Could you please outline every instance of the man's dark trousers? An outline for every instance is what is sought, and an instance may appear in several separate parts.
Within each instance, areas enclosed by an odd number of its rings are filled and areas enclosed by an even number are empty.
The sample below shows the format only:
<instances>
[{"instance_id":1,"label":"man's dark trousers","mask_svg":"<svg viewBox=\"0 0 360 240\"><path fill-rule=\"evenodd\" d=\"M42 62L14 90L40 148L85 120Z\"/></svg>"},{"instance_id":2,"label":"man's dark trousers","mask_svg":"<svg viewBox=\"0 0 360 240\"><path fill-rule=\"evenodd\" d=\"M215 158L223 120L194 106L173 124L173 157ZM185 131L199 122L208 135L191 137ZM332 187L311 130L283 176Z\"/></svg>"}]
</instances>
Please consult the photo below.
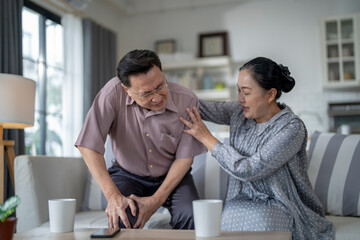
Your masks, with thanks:
<instances>
[{"instance_id":1,"label":"man's dark trousers","mask_svg":"<svg viewBox=\"0 0 360 240\"><path fill-rule=\"evenodd\" d=\"M163 207L167 208L171 215L171 220L170 224L173 229L194 229L194 225L192 205L192 201L199 199L198 195L192 176L188 171L182 180L169 196L163 205ZM115 164L108 170L112 179L122 195L127 197L133 194L139 197L143 197L152 196L164 181L165 176L156 178L142 177L131 173L125 170L116 164ZM132 216L129 207L126 212L131 226L132 226L136 223L137 217ZM119 226L122 228L126 228L120 218L119 221Z\"/></svg>"}]
</instances>

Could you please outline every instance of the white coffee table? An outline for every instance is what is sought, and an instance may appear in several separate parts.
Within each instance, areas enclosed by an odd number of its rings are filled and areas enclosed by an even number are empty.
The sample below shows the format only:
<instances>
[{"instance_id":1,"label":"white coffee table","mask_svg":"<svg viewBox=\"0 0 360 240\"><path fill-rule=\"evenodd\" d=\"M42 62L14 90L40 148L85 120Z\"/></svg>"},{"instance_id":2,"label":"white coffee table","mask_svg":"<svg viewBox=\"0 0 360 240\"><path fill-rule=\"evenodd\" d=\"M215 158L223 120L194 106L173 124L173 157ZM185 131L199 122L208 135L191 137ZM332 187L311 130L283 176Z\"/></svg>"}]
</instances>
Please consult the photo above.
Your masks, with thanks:
<instances>
[{"instance_id":1,"label":"white coffee table","mask_svg":"<svg viewBox=\"0 0 360 240\"><path fill-rule=\"evenodd\" d=\"M111 239L128 240L140 239L145 240L156 240L160 239L179 240L199 239L224 240L259 240L263 239L268 240L291 240L291 232L239 232L223 231L219 237L209 238L196 238L194 230L190 230L148 229L122 229L120 233L119 233ZM77 229L73 232L67 233L50 233L49 228L47 227L40 227L15 234L13 239L16 240L56 240L86 240L90 239L90 235L97 229Z\"/></svg>"}]
</instances>

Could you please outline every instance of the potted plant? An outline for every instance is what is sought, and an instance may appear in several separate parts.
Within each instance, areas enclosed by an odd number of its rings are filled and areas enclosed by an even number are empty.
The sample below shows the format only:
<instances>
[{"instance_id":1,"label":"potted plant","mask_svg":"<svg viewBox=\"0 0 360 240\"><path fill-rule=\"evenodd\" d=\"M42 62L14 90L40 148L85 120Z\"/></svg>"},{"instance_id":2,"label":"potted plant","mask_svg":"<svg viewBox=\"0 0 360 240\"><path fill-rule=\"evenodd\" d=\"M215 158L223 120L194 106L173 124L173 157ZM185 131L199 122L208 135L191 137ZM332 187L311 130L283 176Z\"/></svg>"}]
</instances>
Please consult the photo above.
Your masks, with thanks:
<instances>
[{"instance_id":1,"label":"potted plant","mask_svg":"<svg viewBox=\"0 0 360 240\"><path fill-rule=\"evenodd\" d=\"M15 210L17 206L18 206L20 202L20 198L17 196L13 196L6 200L4 204L2 206L0 203L0 235L2 240L11 240L15 231L15 228L17 219L14 217L9 217Z\"/></svg>"}]
</instances>

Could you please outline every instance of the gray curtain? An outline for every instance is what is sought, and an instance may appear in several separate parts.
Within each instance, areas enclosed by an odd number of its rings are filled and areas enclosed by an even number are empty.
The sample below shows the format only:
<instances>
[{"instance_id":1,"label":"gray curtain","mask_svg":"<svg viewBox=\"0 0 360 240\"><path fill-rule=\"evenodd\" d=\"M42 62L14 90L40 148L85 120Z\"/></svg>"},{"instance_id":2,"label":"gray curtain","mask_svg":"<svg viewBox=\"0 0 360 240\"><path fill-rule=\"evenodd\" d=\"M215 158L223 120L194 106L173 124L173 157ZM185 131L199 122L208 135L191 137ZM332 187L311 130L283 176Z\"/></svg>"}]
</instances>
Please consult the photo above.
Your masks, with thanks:
<instances>
[{"instance_id":1,"label":"gray curtain","mask_svg":"<svg viewBox=\"0 0 360 240\"><path fill-rule=\"evenodd\" d=\"M89 110L96 95L99 91L106 83L109 80L116 75L116 34L95 23L89 19L83 19L82 22L83 26L84 66L84 108L83 117L85 118L88 111Z\"/></svg>"},{"instance_id":2,"label":"gray curtain","mask_svg":"<svg viewBox=\"0 0 360 240\"><path fill-rule=\"evenodd\" d=\"M8 73L22 75L23 66L22 65L22 16L23 0L0 0L0 57L0 73ZM4 130L4 140L15 140L15 154L20 155L25 153L24 134L24 130ZM4 197L6 199L14 194L14 193L10 177L7 170L6 160L5 163L5 192Z\"/></svg>"}]
</instances>

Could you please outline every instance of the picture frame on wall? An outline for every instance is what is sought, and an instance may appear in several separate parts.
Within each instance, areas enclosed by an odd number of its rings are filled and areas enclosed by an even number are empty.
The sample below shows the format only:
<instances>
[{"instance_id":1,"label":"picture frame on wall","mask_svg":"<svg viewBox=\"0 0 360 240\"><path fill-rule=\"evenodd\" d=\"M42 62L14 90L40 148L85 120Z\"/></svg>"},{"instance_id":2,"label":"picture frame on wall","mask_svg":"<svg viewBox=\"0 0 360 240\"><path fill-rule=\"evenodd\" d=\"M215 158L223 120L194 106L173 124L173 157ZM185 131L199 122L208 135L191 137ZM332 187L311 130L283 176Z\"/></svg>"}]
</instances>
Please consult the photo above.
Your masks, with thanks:
<instances>
[{"instance_id":1,"label":"picture frame on wall","mask_svg":"<svg viewBox=\"0 0 360 240\"><path fill-rule=\"evenodd\" d=\"M176 49L176 41L173 39L168 39L164 40L160 40L155 42L155 50L157 54L171 54L175 53Z\"/></svg>"},{"instance_id":2,"label":"picture frame on wall","mask_svg":"<svg viewBox=\"0 0 360 240\"><path fill-rule=\"evenodd\" d=\"M211 33L203 33L199 35L199 57L200 57L223 56L228 55L227 36L227 32L215 32Z\"/></svg>"}]
</instances>

